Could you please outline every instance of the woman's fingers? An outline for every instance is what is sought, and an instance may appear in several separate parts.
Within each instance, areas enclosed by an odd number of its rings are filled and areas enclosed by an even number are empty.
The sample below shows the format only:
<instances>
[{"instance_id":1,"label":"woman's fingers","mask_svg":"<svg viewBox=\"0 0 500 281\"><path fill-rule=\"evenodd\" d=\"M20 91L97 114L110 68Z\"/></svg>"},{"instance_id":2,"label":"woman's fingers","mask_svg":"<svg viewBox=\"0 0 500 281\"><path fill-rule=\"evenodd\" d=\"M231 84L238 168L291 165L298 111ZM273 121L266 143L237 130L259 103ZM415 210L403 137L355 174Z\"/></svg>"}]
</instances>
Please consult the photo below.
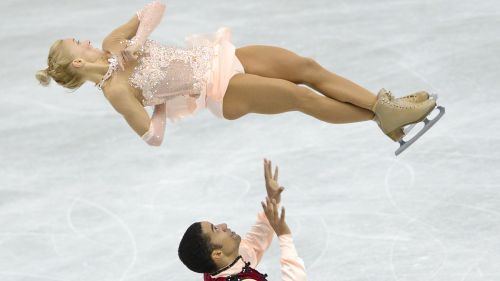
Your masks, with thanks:
<instances>
[{"instance_id":1,"label":"woman's fingers","mask_svg":"<svg viewBox=\"0 0 500 281\"><path fill-rule=\"evenodd\" d=\"M124 69L124 62L123 64L124 59L122 55L121 57L118 57L118 64L121 70L123 71Z\"/></svg>"},{"instance_id":2,"label":"woman's fingers","mask_svg":"<svg viewBox=\"0 0 500 281\"><path fill-rule=\"evenodd\" d=\"M122 60L122 65L123 67L123 62L127 62L126 63L136 60L137 60L138 56L133 53L133 51L125 49L120 52Z\"/></svg>"}]
</instances>

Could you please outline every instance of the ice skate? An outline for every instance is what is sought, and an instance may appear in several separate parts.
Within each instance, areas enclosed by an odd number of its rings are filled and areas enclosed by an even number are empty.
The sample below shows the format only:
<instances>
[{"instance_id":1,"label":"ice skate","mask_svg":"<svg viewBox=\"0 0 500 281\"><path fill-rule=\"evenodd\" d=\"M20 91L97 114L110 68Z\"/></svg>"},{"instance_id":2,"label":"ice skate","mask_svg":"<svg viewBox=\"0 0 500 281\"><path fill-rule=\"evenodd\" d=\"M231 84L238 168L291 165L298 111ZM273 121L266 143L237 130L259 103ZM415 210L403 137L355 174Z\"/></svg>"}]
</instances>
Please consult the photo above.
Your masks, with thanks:
<instances>
[{"instance_id":1,"label":"ice skate","mask_svg":"<svg viewBox=\"0 0 500 281\"><path fill-rule=\"evenodd\" d=\"M423 135L434 125L438 122L445 113L445 108L441 106L437 106L436 108L439 112L435 118L431 119L428 118L429 114L423 119L424 125L424 127L414 136L410 139L405 141L402 137L399 141L400 147L395 151L395 155L397 156L407 149L410 146L415 142ZM412 129L413 129L414 124L412 124L410 129L403 129L403 134L405 135Z\"/></svg>"},{"instance_id":2,"label":"ice skate","mask_svg":"<svg viewBox=\"0 0 500 281\"><path fill-rule=\"evenodd\" d=\"M436 94L432 94L432 95L425 91L419 91L409 95L395 98L391 93L389 90L387 93L388 94L390 99L399 102L419 103L429 99L429 98L433 98L437 101L437 96ZM411 132L416 125L416 123L415 123L408 126L404 127L403 131L404 135L406 135Z\"/></svg>"},{"instance_id":3,"label":"ice skate","mask_svg":"<svg viewBox=\"0 0 500 281\"><path fill-rule=\"evenodd\" d=\"M419 103L413 103L402 101L396 101L385 89L381 89L378 94L376 103L373 107L373 112L376 114L374 119L378 124L382 131L394 141L400 141L404 136L403 127L410 124L419 122L425 119L428 114L433 110L436 104L434 99L425 100Z\"/></svg>"},{"instance_id":4,"label":"ice skate","mask_svg":"<svg viewBox=\"0 0 500 281\"><path fill-rule=\"evenodd\" d=\"M429 99L431 96L428 92L424 91L420 91L409 95L401 97L396 98L395 99L389 91L388 93L389 97L399 102L399 101L413 103L419 103Z\"/></svg>"},{"instance_id":5,"label":"ice skate","mask_svg":"<svg viewBox=\"0 0 500 281\"><path fill-rule=\"evenodd\" d=\"M395 99L397 101L403 101L411 103L418 103L422 102L431 98L437 101L439 95L435 94L429 94L429 93L425 91L421 91L405 96L397 98L394 98L390 92L389 90L388 94L391 99ZM414 128L417 124L415 123L408 126L407 126L403 129L404 135L408 135Z\"/></svg>"}]
</instances>

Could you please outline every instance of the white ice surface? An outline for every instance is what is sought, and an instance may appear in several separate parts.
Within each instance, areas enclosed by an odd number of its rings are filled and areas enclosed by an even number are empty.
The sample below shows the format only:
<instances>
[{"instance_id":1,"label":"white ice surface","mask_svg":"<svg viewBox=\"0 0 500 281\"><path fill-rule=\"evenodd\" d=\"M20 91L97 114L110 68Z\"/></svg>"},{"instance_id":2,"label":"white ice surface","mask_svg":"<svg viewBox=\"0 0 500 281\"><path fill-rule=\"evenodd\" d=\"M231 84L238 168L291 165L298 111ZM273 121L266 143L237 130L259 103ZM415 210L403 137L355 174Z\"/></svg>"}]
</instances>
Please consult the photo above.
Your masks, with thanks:
<instances>
[{"instance_id":1,"label":"white ice surface","mask_svg":"<svg viewBox=\"0 0 500 281\"><path fill-rule=\"evenodd\" d=\"M208 111L168 126L164 146L156 148L145 146L95 88L88 84L73 94L53 84L49 89L38 86L33 74L45 66L49 45L58 38L90 39L96 46L108 32L131 17L146 2L126 0L97 1L7 0L0 1L1 42L0 145L0 281L91 281L202 280L200 276L185 269L177 258L177 244L185 228L196 219L227 223L242 235L252 225L264 194L261 158L268 157L280 166L287 215L300 256L304 259L310 280L417 280L500 281L500 124L499 120L500 2L493 0L470 1L448 0L382 0L248 1L182 0L169 1L166 16L152 38L179 46L187 34L213 32L220 26L231 26L235 45L265 44L282 46L314 59L333 71L375 92L382 86L401 96L422 88L437 93L448 114L417 143L397 159L392 153L398 147L382 134L373 122L344 125L328 125L296 112L273 116L250 115L235 121L216 120ZM274 243L258 269L271 275L269 280L279 280L279 250Z\"/></svg>"}]
</instances>

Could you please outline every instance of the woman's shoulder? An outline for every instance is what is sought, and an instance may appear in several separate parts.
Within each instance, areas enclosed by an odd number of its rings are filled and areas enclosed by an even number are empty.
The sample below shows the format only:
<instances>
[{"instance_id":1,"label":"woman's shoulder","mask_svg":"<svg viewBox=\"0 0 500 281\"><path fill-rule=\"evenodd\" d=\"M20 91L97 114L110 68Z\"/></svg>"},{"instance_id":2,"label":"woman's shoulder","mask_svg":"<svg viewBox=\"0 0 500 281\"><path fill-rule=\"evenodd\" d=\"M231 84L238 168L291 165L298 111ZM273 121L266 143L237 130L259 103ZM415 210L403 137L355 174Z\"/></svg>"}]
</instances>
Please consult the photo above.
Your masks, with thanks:
<instances>
[{"instance_id":1,"label":"woman's shoulder","mask_svg":"<svg viewBox=\"0 0 500 281\"><path fill-rule=\"evenodd\" d=\"M142 105L142 102L137 98L137 94L135 93L134 88L130 87L126 81L122 81L120 78L116 77L107 85L102 90L105 97L113 106L117 103L121 103L125 100L130 100L138 103Z\"/></svg>"},{"instance_id":2,"label":"woman's shoulder","mask_svg":"<svg viewBox=\"0 0 500 281\"><path fill-rule=\"evenodd\" d=\"M110 102L115 99L119 98L120 96L127 95L130 91L126 85L124 85L118 81L107 81L110 82L106 84L102 89L103 94Z\"/></svg>"}]
</instances>

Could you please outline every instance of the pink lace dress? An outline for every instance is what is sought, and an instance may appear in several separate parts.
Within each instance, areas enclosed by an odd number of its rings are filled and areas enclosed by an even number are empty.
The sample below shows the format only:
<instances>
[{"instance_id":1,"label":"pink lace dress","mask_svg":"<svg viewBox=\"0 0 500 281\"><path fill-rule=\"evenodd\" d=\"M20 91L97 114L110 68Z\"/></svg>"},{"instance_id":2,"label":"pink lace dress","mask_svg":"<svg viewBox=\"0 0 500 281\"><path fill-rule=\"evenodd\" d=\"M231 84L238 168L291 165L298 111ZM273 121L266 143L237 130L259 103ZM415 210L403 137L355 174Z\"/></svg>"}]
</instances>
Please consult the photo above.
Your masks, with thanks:
<instances>
[{"instance_id":1,"label":"pink lace dress","mask_svg":"<svg viewBox=\"0 0 500 281\"><path fill-rule=\"evenodd\" d=\"M147 40L138 59L138 64L130 78L131 85L142 90L143 100L143 105L150 106L165 104L166 108L166 117L171 120L175 120L193 113L200 109L209 108L212 113L219 117L223 118L222 109L223 99L231 77L238 73L244 73L243 66L235 55L235 48L231 41L231 34L228 28L220 28L215 34L201 35L193 35L186 39L187 46L183 48L165 46L155 41Z\"/></svg>"},{"instance_id":2,"label":"pink lace dress","mask_svg":"<svg viewBox=\"0 0 500 281\"><path fill-rule=\"evenodd\" d=\"M230 80L236 73L244 73L243 67L235 54L235 46L230 42L231 34L228 28L220 28L215 34L191 36L187 38L187 46L183 48L165 46L153 40L148 40L149 36L161 21L166 7L162 1L157 0L148 4L141 10L136 13L139 24L135 36L127 43L131 46L137 44L141 47L138 63L129 79L132 86L141 90L143 96L142 105L147 106L153 106L154 110L150 120L149 130L140 137L148 144L154 146L160 146L164 138L166 119L175 120L195 112L200 109L208 108L217 116L223 118L223 100ZM109 69L97 86L102 89L103 84L118 68L118 55L113 55L109 60Z\"/></svg>"}]
</instances>

